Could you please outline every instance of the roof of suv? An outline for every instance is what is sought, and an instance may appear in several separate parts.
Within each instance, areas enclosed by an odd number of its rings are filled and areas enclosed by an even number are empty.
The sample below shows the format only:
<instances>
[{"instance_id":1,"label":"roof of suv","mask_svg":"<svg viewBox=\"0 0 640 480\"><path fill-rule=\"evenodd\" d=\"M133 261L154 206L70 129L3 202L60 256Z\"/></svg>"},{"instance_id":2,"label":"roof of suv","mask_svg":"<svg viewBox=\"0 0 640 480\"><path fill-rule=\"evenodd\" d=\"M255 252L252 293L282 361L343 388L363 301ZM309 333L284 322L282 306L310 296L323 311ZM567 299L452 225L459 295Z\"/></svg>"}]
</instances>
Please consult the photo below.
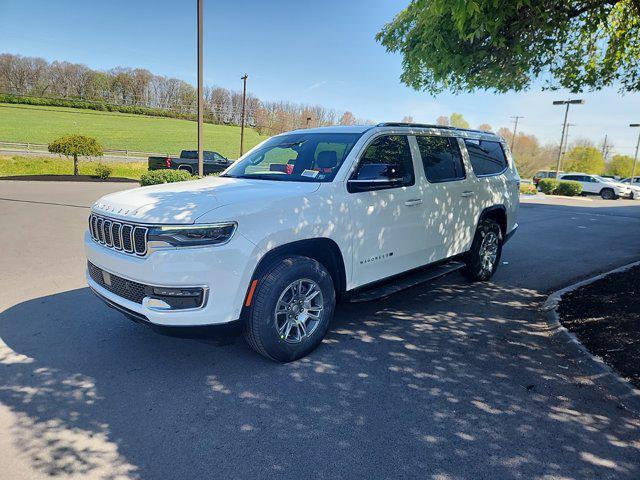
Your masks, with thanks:
<instances>
[{"instance_id":1,"label":"roof of suv","mask_svg":"<svg viewBox=\"0 0 640 480\"><path fill-rule=\"evenodd\" d=\"M438 125L411 123L389 122L385 122L374 125L334 126L311 128L313 129L300 129L293 132L298 133L364 133L370 130L399 130L406 129L410 132L426 132L443 131L452 132L459 136L476 138L481 137L500 141L503 138L492 132Z\"/></svg>"}]
</instances>

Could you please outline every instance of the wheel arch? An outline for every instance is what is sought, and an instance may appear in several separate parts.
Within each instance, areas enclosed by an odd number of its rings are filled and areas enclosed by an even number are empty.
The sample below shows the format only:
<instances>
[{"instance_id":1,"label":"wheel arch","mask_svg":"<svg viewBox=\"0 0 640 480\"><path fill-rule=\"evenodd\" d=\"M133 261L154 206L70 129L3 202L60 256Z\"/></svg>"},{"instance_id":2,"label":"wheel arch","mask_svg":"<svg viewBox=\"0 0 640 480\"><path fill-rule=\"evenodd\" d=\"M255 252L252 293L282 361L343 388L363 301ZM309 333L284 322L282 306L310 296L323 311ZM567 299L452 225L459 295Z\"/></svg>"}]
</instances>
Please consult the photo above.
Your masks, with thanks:
<instances>
[{"instance_id":1,"label":"wheel arch","mask_svg":"<svg viewBox=\"0 0 640 480\"><path fill-rule=\"evenodd\" d=\"M187 171L191 174L193 174L193 167L189 165L179 165L178 168L178 170L183 170Z\"/></svg>"},{"instance_id":2,"label":"wheel arch","mask_svg":"<svg viewBox=\"0 0 640 480\"><path fill-rule=\"evenodd\" d=\"M276 259L289 255L298 255L311 258L319 262L327 269L331 276L333 281L337 299L339 299L346 289L346 272L345 265L341 250L335 241L329 238L323 237L296 241L278 246L267 252L259 261L251 277L251 283L261 275Z\"/></svg>"},{"instance_id":3,"label":"wheel arch","mask_svg":"<svg viewBox=\"0 0 640 480\"><path fill-rule=\"evenodd\" d=\"M495 205L485 208L481 213L479 217L478 224L482 221L486 219L490 219L496 221L500 227L502 233L503 239L507 233L507 210L504 205L500 204L501 205Z\"/></svg>"}]
</instances>

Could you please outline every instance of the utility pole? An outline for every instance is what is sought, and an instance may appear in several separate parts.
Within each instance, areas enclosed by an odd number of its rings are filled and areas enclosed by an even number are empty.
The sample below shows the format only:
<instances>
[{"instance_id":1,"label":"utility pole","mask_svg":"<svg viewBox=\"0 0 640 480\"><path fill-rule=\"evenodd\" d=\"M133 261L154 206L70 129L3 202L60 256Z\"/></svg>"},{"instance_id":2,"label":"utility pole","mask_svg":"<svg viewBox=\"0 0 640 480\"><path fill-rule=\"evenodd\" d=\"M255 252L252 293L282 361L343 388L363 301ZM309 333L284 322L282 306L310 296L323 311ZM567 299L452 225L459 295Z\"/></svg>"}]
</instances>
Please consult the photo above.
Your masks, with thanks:
<instances>
[{"instance_id":1,"label":"utility pole","mask_svg":"<svg viewBox=\"0 0 640 480\"><path fill-rule=\"evenodd\" d=\"M243 141L244 143L244 136L245 116L246 94L246 88L248 76L246 73L240 78L243 80L243 94L242 101L241 124L240 148L240 156L242 156L244 152L243 147L244 149Z\"/></svg>"},{"instance_id":2,"label":"utility pole","mask_svg":"<svg viewBox=\"0 0 640 480\"><path fill-rule=\"evenodd\" d=\"M634 160L632 169L632 173L630 182L630 186L634 184L636 168L637 158L638 160L638 154L640 146L640 134L639 132L638 140L636 146ZM633 127L640 127L640 123L636 124L631 124L628 126Z\"/></svg>"},{"instance_id":3,"label":"utility pole","mask_svg":"<svg viewBox=\"0 0 640 480\"><path fill-rule=\"evenodd\" d=\"M198 175L202 177L204 175L203 154L203 111L204 107L203 94L203 4L204 0L197 0L197 13L198 17L197 24L197 54L198 70L197 74L198 78L197 92L198 98L198 102L197 121L198 125L197 129L198 143Z\"/></svg>"},{"instance_id":4,"label":"utility pole","mask_svg":"<svg viewBox=\"0 0 640 480\"><path fill-rule=\"evenodd\" d=\"M607 144L608 136L606 133L605 135L602 150L602 154L603 158L605 161L606 163L607 149Z\"/></svg>"},{"instance_id":5,"label":"utility pole","mask_svg":"<svg viewBox=\"0 0 640 480\"><path fill-rule=\"evenodd\" d=\"M513 152L514 143L516 136L518 125L519 119L524 118L523 116L511 116L510 118L514 119L515 122L510 147L511 151Z\"/></svg>"},{"instance_id":6,"label":"utility pole","mask_svg":"<svg viewBox=\"0 0 640 480\"><path fill-rule=\"evenodd\" d=\"M553 101L553 105L566 105L561 140L559 149L558 154L556 172L556 179L559 174L560 170L562 154L563 154L563 145L565 141L565 133L567 129L567 123L569 108L570 104L583 104L586 102L582 99L573 99L575 100L568 99L570 100Z\"/></svg>"}]
</instances>

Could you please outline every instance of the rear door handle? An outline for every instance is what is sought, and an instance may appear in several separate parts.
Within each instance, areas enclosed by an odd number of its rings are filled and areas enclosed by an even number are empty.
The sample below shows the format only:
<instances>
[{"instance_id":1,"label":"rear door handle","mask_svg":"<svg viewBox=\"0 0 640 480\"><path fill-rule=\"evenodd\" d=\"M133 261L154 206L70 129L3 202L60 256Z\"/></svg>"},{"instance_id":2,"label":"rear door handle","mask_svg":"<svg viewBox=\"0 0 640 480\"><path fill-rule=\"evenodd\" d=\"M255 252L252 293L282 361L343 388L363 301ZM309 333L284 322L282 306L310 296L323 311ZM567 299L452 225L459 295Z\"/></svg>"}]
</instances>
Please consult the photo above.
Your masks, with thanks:
<instances>
[{"instance_id":1,"label":"rear door handle","mask_svg":"<svg viewBox=\"0 0 640 480\"><path fill-rule=\"evenodd\" d=\"M414 206L419 205L423 203L423 200L418 198L419 199L410 199L406 201L405 200L405 205L408 206Z\"/></svg>"},{"instance_id":2,"label":"rear door handle","mask_svg":"<svg viewBox=\"0 0 640 480\"><path fill-rule=\"evenodd\" d=\"M464 191L466 192L462 192L461 197L471 197L475 195L475 192L471 191Z\"/></svg>"}]
</instances>

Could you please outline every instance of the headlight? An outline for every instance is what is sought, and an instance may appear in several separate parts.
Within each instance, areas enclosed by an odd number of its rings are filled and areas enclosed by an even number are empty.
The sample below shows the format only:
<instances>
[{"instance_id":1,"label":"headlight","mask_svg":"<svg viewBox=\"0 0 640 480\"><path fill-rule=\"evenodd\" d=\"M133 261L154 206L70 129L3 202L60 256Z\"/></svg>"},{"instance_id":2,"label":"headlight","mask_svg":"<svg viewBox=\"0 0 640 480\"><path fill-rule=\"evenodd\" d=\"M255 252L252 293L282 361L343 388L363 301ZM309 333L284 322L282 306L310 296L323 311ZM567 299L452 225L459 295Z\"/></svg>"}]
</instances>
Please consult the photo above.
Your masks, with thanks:
<instances>
[{"instance_id":1,"label":"headlight","mask_svg":"<svg viewBox=\"0 0 640 480\"><path fill-rule=\"evenodd\" d=\"M194 246L221 245L229 242L235 232L237 225L234 221L220 224L199 225L177 226L176 225L151 227L148 233L148 239L150 246Z\"/></svg>"}]
</instances>

